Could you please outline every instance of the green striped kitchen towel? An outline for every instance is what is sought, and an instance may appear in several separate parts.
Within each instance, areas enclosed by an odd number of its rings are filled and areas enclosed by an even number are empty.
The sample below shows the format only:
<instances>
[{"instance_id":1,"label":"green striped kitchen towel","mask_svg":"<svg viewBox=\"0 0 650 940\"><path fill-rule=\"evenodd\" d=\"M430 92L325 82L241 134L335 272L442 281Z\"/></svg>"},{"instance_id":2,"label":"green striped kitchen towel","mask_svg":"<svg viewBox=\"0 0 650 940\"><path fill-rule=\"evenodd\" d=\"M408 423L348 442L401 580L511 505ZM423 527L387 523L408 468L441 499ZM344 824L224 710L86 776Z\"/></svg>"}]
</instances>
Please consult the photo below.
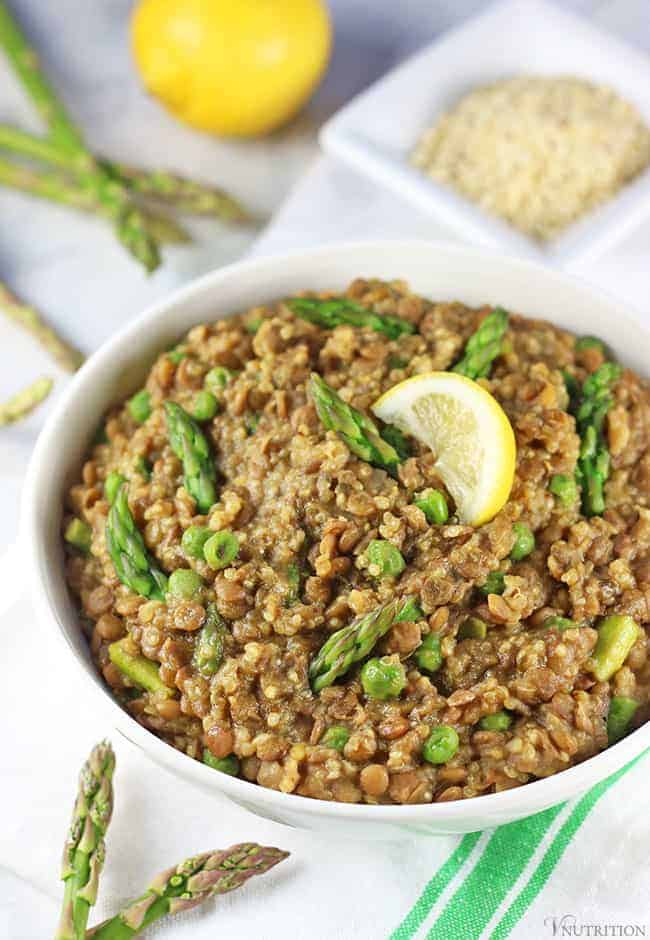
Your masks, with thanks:
<instances>
[{"instance_id":1,"label":"green striped kitchen towel","mask_svg":"<svg viewBox=\"0 0 650 940\"><path fill-rule=\"evenodd\" d=\"M553 807L526 819L503 826L492 832L468 834L461 838L452 853L427 884L408 914L390 935L390 940L421 940L505 940L520 922L542 891L577 833L598 801L650 752L645 753L594 787L579 799ZM545 937L650 936L650 914L646 923L636 920L622 921L620 912L626 910L624 903L615 905L605 903L596 914L594 905L590 905L590 917L585 917L584 912L556 909L541 911L542 920L529 930L522 921L522 937L541 940ZM595 846L602 854L602 865L606 865L624 844L623 833L616 832L609 845ZM625 872L625 859L618 858L619 871ZM617 890L625 890L624 879L619 876ZM616 911L613 922L608 920L609 911ZM642 908L650 911L650 904Z\"/></svg>"}]
</instances>

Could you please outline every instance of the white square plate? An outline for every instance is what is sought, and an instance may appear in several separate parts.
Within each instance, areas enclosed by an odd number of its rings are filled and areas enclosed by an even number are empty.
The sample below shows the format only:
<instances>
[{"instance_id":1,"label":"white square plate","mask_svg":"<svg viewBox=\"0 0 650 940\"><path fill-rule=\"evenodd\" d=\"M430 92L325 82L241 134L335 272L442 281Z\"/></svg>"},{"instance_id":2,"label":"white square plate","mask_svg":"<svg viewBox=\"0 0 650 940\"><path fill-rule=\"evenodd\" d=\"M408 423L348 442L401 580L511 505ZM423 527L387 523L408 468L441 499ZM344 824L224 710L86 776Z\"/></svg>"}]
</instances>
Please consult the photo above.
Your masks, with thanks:
<instances>
[{"instance_id":1,"label":"white square plate","mask_svg":"<svg viewBox=\"0 0 650 940\"><path fill-rule=\"evenodd\" d=\"M544 0L504 0L458 28L447 33L352 100L326 124L320 135L323 148L454 228L468 241L500 248L511 253L565 267L573 261L593 260L639 224L650 212L650 170L644 172L617 195L548 243L541 243L517 231L512 225L489 215L451 189L439 185L409 163L410 154L423 131L434 123L439 115L475 86L517 75L566 75L582 77L611 87L635 105L650 126L650 58L576 16Z\"/></svg>"}]
</instances>

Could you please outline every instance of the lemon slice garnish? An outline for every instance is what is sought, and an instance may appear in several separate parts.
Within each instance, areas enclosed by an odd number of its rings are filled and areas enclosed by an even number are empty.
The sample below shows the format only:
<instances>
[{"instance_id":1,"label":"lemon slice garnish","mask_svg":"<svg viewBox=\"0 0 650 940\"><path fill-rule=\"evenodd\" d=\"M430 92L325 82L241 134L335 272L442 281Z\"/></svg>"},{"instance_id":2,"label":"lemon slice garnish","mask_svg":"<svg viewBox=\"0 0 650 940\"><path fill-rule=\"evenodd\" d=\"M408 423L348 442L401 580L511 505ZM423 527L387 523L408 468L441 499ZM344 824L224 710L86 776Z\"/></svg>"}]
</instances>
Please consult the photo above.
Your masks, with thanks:
<instances>
[{"instance_id":1,"label":"lemon slice garnish","mask_svg":"<svg viewBox=\"0 0 650 940\"><path fill-rule=\"evenodd\" d=\"M430 447L436 457L436 469L455 502L460 522L476 526L484 524L496 515L507 501L513 482L516 458L515 438L510 422L496 399L477 383L459 374L448 372L431 372L409 378L390 389L373 404L372 411L383 421L393 425Z\"/></svg>"}]
</instances>

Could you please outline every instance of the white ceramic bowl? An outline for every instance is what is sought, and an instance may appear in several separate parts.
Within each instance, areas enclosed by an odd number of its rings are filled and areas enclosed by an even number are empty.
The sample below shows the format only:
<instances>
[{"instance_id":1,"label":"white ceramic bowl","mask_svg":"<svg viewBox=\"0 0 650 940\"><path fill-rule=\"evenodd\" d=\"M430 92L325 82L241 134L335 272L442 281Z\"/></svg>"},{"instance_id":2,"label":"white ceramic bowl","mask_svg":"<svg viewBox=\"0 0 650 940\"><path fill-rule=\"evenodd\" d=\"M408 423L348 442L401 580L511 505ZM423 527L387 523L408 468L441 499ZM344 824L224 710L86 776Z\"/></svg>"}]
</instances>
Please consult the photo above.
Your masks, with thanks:
<instances>
[{"instance_id":1,"label":"white ceramic bowl","mask_svg":"<svg viewBox=\"0 0 650 940\"><path fill-rule=\"evenodd\" d=\"M62 654L75 660L86 681L87 696L105 709L105 717L154 761L177 774L180 788L186 779L213 793L218 791L255 813L296 827L319 829L359 838L393 838L414 833L431 834L482 830L535 813L586 790L650 746L650 723L596 757L552 777L513 790L464 801L414 806L374 806L331 803L280 793L216 772L173 749L143 728L117 705L94 668L64 577L60 526L64 490L77 474L82 457L106 408L138 387L157 353L177 340L190 326L304 289L343 288L357 276L406 279L414 290L436 299L458 299L470 305L489 302L536 317L544 317L579 333L595 333L608 340L622 361L643 372L650 354L649 335L629 317L623 305L596 293L574 280L526 262L491 256L475 249L424 242L366 242L328 247L306 253L243 262L209 274L151 308L99 350L76 375L41 434L30 465L24 493L22 542L30 552L31 591L47 630L55 632L63 644Z\"/></svg>"}]
</instances>

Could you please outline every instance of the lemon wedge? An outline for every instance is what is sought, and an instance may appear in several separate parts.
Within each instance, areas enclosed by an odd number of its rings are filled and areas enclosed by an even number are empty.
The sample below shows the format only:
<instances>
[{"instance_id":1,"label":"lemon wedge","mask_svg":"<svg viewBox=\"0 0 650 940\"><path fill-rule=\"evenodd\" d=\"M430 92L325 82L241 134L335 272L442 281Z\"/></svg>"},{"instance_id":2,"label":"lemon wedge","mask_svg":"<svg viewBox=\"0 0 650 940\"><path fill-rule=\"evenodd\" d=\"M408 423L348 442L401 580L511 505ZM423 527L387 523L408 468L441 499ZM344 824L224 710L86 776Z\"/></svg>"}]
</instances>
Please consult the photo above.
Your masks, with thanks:
<instances>
[{"instance_id":1,"label":"lemon wedge","mask_svg":"<svg viewBox=\"0 0 650 940\"><path fill-rule=\"evenodd\" d=\"M372 411L383 421L393 425L430 447L436 457L436 468L455 502L460 522L476 526L482 525L496 515L508 500L514 477L516 453L514 433L508 418L495 398L476 382L459 374L448 372L431 372L409 378L390 389L373 404Z\"/></svg>"}]
</instances>

